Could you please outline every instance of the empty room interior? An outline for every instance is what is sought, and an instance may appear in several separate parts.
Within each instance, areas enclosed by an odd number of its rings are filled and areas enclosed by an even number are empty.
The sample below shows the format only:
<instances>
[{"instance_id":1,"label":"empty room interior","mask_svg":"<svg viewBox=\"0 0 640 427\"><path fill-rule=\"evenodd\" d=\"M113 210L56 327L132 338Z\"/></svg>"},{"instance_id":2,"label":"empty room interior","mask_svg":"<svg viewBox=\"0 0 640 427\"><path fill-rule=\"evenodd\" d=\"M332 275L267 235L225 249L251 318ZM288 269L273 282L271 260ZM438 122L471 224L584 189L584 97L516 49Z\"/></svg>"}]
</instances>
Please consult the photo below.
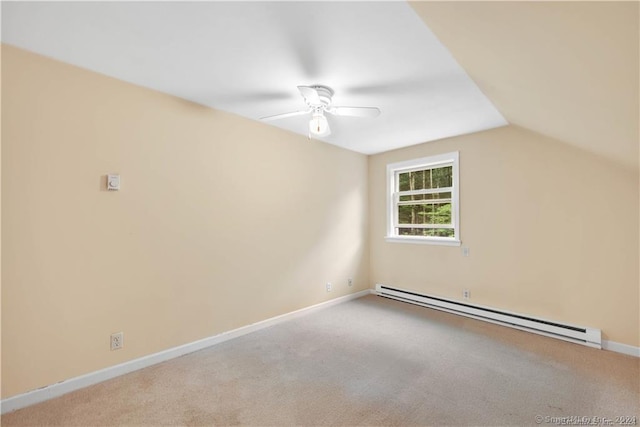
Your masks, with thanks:
<instances>
[{"instance_id":1,"label":"empty room interior","mask_svg":"<svg viewBox=\"0 0 640 427\"><path fill-rule=\"evenodd\" d=\"M640 416L640 351L639 2L366 2L1 2L1 423L7 425L638 425Z\"/></svg>"}]
</instances>

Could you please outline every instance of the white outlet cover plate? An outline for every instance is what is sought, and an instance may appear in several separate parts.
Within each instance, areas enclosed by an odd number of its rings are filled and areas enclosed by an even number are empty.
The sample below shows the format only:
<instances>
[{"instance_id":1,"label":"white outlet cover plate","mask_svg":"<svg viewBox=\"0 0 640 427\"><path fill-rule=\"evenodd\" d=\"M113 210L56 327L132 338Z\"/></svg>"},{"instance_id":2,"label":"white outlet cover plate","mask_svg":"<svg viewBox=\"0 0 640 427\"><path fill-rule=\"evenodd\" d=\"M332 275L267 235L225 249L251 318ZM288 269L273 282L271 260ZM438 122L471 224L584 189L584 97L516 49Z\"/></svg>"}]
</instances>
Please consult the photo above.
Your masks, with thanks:
<instances>
[{"instance_id":1,"label":"white outlet cover plate","mask_svg":"<svg viewBox=\"0 0 640 427\"><path fill-rule=\"evenodd\" d=\"M123 347L123 334L124 333L120 332L119 333L115 333L111 335L110 344L111 350L114 350L119 349Z\"/></svg>"}]
</instances>

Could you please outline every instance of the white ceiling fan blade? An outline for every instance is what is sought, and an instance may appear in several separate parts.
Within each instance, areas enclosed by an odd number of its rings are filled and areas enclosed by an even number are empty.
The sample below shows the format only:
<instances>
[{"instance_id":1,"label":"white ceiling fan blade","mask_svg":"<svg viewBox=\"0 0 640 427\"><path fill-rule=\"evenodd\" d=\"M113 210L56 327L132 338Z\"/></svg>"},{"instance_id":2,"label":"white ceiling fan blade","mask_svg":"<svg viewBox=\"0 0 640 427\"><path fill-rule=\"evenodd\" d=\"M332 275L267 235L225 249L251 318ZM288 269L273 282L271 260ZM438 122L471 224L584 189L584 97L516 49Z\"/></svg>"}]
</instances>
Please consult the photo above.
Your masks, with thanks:
<instances>
[{"instance_id":1,"label":"white ceiling fan blade","mask_svg":"<svg viewBox=\"0 0 640 427\"><path fill-rule=\"evenodd\" d=\"M333 107L326 110L329 113L338 116L348 116L368 118L372 118L377 117L380 113L380 109L376 107Z\"/></svg>"},{"instance_id":2,"label":"white ceiling fan blade","mask_svg":"<svg viewBox=\"0 0 640 427\"><path fill-rule=\"evenodd\" d=\"M298 86L298 88L305 101L309 105L319 105L322 103L319 96L318 92L315 88L311 87L303 86Z\"/></svg>"},{"instance_id":3,"label":"white ceiling fan blade","mask_svg":"<svg viewBox=\"0 0 640 427\"><path fill-rule=\"evenodd\" d=\"M269 116L259 118L261 119L259 120L265 121L269 121L281 119L295 116L307 114L311 112L311 110L301 110L297 111L285 113Z\"/></svg>"}]
</instances>

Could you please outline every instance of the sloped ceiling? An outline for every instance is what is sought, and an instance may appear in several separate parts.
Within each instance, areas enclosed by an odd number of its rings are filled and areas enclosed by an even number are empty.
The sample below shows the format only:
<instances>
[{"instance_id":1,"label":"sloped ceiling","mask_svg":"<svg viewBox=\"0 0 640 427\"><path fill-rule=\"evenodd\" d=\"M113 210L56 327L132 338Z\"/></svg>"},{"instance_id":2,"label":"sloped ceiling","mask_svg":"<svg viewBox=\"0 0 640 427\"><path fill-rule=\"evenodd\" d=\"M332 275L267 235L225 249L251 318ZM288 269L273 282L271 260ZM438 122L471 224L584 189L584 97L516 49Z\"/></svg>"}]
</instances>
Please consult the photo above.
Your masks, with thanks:
<instances>
[{"instance_id":1,"label":"sloped ceiling","mask_svg":"<svg viewBox=\"0 0 640 427\"><path fill-rule=\"evenodd\" d=\"M335 133L325 141L368 154L512 123L638 169L639 85L639 2L401 2L393 2L2 2L2 40L8 43L140 85L254 119L305 107L295 85L326 84L336 89L335 104L379 106L384 113L377 119L336 118L331 125ZM270 124L306 135L307 118L295 117Z\"/></svg>"},{"instance_id":2,"label":"sloped ceiling","mask_svg":"<svg viewBox=\"0 0 640 427\"><path fill-rule=\"evenodd\" d=\"M3 42L132 83L252 119L307 109L296 87L300 85L325 84L335 90L334 106L378 106L382 112L378 118L329 117L332 135L320 139L355 151L370 154L428 141L489 129L507 124L503 117L406 2L265 2L197 1L92 2L2 2L2 36ZM268 123L307 136L310 114L273 121Z\"/></svg>"},{"instance_id":3,"label":"sloped ceiling","mask_svg":"<svg viewBox=\"0 0 640 427\"><path fill-rule=\"evenodd\" d=\"M413 2L413 8L510 123L521 126L603 156L633 168L638 168L639 122L639 2Z\"/></svg>"}]
</instances>

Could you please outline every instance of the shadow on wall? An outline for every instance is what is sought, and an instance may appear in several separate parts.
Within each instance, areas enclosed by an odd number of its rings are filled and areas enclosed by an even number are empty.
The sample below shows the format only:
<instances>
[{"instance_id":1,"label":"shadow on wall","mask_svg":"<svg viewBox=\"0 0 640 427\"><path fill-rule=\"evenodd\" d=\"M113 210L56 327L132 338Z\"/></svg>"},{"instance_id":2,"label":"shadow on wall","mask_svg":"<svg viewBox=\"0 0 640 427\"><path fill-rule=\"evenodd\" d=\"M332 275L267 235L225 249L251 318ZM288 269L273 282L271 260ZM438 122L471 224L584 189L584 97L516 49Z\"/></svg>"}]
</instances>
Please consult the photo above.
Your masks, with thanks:
<instances>
[{"instance_id":1,"label":"shadow on wall","mask_svg":"<svg viewBox=\"0 0 640 427\"><path fill-rule=\"evenodd\" d=\"M323 298L336 297L368 288L368 250L366 234L366 198L362 183L352 182L343 193L330 203L331 207L324 220L317 224L307 224L313 231L313 235L303 241L304 245L298 257L290 261L290 270L286 272L284 280L299 284L299 298L308 298L303 295L322 297L326 293L325 286L328 281L332 283L332 291ZM325 271L326 275L322 277L309 273L316 271ZM349 287L347 279L354 279L353 286ZM291 298L282 295L281 298L286 299ZM339 253L335 248L340 248Z\"/></svg>"}]
</instances>

